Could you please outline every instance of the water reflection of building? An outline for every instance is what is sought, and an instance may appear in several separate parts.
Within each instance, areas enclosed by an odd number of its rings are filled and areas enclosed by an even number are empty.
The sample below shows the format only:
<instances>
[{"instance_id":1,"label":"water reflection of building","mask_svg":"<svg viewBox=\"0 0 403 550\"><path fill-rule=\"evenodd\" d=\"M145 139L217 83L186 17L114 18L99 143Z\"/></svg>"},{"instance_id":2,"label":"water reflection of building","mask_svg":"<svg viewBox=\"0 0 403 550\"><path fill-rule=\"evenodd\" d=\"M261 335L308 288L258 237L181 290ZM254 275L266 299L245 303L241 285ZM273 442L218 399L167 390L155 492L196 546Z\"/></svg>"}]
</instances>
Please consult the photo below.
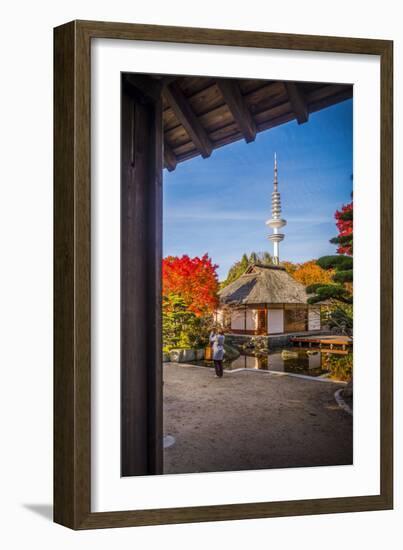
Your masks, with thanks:
<instances>
[{"instance_id":1,"label":"water reflection of building","mask_svg":"<svg viewBox=\"0 0 403 550\"><path fill-rule=\"evenodd\" d=\"M284 358L281 352L267 354L253 355L241 355L236 359L231 362L231 370L247 368L250 369L267 370L279 372L286 372L310 375L318 375L322 373L322 360L320 352L306 354L306 351L298 351L296 358Z\"/></svg>"},{"instance_id":2,"label":"water reflection of building","mask_svg":"<svg viewBox=\"0 0 403 550\"><path fill-rule=\"evenodd\" d=\"M321 330L320 311L320 306L308 306L308 296L304 286L293 279L279 263L279 245L285 236L277 231L286 225L286 221L281 218L281 203L278 188L277 163L275 158L274 179L274 186L272 196L272 216L266 223L274 232L268 237L273 243L274 250L273 259L274 265L253 265L248 268L243 275L220 291L220 307L217 313L217 321L227 327L230 332L237 334L275 334Z\"/></svg>"},{"instance_id":3,"label":"water reflection of building","mask_svg":"<svg viewBox=\"0 0 403 550\"><path fill-rule=\"evenodd\" d=\"M233 370L241 368L258 369L262 368L262 359L255 356L249 355L241 355L231 363L231 369Z\"/></svg>"}]
</instances>

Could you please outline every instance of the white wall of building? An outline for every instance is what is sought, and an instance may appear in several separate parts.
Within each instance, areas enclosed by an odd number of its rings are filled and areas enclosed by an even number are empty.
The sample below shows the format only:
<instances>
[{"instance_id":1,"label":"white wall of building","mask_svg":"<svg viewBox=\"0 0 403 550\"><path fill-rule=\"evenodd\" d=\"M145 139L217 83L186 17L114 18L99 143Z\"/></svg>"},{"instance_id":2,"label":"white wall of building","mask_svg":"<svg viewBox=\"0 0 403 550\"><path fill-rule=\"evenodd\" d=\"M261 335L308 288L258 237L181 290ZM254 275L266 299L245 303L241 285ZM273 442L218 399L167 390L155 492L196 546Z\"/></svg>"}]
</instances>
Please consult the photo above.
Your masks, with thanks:
<instances>
[{"instance_id":1,"label":"white wall of building","mask_svg":"<svg viewBox=\"0 0 403 550\"><path fill-rule=\"evenodd\" d=\"M275 334L284 332L284 313L283 309L269 309L268 312L267 327L268 325L268 334Z\"/></svg>"},{"instance_id":2,"label":"white wall of building","mask_svg":"<svg viewBox=\"0 0 403 550\"><path fill-rule=\"evenodd\" d=\"M258 329L258 310L254 309L247 309L245 310L235 310L231 312L231 329L238 330L244 330L253 331ZM267 322L268 334L279 334L284 332L284 309L270 309L269 307ZM320 307L317 307L309 307L308 314L308 330L321 330ZM222 310L218 310L215 319L218 324L223 325L224 321L224 315ZM246 324L245 321L245 314L246 316Z\"/></svg>"},{"instance_id":3,"label":"white wall of building","mask_svg":"<svg viewBox=\"0 0 403 550\"><path fill-rule=\"evenodd\" d=\"M257 310L247 309L246 312L246 330L256 330L257 328L257 318L258 314Z\"/></svg>"},{"instance_id":4,"label":"white wall of building","mask_svg":"<svg viewBox=\"0 0 403 550\"><path fill-rule=\"evenodd\" d=\"M320 311L320 307L309 307L308 316L308 330L320 330L321 328Z\"/></svg>"},{"instance_id":5,"label":"white wall of building","mask_svg":"<svg viewBox=\"0 0 403 550\"><path fill-rule=\"evenodd\" d=\"M245 326L245 322L244 311L242 310L236 310L231 312L231 329L238 330L244 330Z\"/></svg>"},{"instance_id":6,"label":"white wall of building","mask_svg":"<svg viewBox=\"0 0 403 550\"><path fill-rule=\"evenodd\" d=\"M238 330L256 330L257 326L257 310L245 309L247 310L236 310L231 313L231 329Z\"/></svg>"}]
</instances>

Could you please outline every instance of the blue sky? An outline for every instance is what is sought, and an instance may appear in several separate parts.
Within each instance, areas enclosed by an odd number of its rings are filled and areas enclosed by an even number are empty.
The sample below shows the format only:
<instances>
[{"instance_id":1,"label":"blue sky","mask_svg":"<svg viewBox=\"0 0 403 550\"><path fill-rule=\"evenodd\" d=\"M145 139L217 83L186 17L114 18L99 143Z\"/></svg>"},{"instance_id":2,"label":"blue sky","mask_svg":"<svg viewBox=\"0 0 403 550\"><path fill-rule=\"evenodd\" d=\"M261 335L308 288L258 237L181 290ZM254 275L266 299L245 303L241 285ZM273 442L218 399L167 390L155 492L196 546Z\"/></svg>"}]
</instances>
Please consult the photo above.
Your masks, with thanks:
<instances>
[{"instance_id":1,"label":"blue sky","mask_svg":"<svg viewBox=\"0 0 403 550\"><path fill-rule=\"evenodd\" d=\"M329 239L337 234L334 218L335 210L351 200L353 164L352 137L352 99L310 115L308 123L299 125L294 121L258 134L255 141L248 144L242 140L214 151L209 159L199 157L179 164L174 172L164 171L164 255L181 255L200 256L207 252L217 265L220 280L224 279L230 266L246 252L267 250L272 254L272 245L267 238L268 232L265 222L271 215L271 197L273 177L273 156L277 152L279 175L279 189L282 201L282 217L288 221L283 230L286 239L280 244L280 260L300 262L336 252L335 246L329 243Z\"/></svg>"}]
</instances>

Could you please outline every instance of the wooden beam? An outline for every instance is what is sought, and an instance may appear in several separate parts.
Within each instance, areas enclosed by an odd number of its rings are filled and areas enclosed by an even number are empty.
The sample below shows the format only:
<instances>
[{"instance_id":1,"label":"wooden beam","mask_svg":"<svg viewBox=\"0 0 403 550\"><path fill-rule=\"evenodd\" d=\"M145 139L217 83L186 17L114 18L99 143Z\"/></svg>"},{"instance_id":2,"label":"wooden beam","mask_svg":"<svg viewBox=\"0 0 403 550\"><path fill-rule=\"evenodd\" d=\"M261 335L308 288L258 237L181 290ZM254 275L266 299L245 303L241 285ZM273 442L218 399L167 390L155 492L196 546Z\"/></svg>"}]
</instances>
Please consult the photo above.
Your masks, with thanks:
<instances>
[{"instance_id":1,"label":"wooden beam","mask_svg":"<svg viewBox=\"0 0 403 550\"><path fill-rule=\"evenodd\" d=\"M337 94L330 96L324 98L320 100L312 102L313 103L309 102L309 112L312 113L323 109L351 98L352 94L351 90L347 89Z\"/></svg>"},{"instance_id":2,"label":"wooden beam","mask_svg":"<svg viewBox=\"0 0 403 550\"><path fill-rule=\"evenodd\" d=\"M254 141L256 137L257 128L254 120L246 104L236 81L228 79L217 79L217 85L223 96L225 102L245 139L247 143Z\"/></svg>"},{"instance_id":3,"label":"wooden beam","mask_svg":"<svg viewBox=\"0 0 403 550\"><path fill-rule=\"evenodd\" d=\"M188 103L177 82L173 82L164 88L164 95L167 101L175 113L176 116L185 129L195 146L200 152L203 158L206 158L210 156L213 149L213 145L208 137L206 132Z\"/></svg>"},{"instance_id":4,"label":"wooden beam","mask_svg":"<svg viewBox=\"0 0 403 550\"><path fill-rule=\"evenodd\" d=\"M329 85L319 86L315 88L305 96L308 103L319 101L331 97L336 96L343 92L349 92L351 98L353 95L353 85L337 84L331 84Z\"/></svg>"},{"instance_id":5,"label":"wooden beam","mask_svg":"<svg viewBox=\"0 0 403 550\"><path fill-rule=\"evenodd\" d=\"M161 79L163 83L164 86L166 86L172 83L177 80L178 77L176 76L162 76Z\"/></svg>"},{"instance_id":6,"label":"wooden beam","mask_svg":"<svg viewBox=\"0 0 403 550\"><path fill-rule=\"evenodd\" d=\"M162 79L156 79L149 76L140 74L133 73L128 73L124 75L124 81L131 87L132 91L136 94L139 99L147 98L153 101L155 101L159 99L163 87L163 83Z\"/></svg>"},{"instance_id":7,"label":"wooden beam","mask_svg":"<svg viewBox=\"0 0 403 550\"><path fill-rule=\"evenodd\" d=\"M173 151L165 141L164 143L164 164L167 169L171 172L172 171L176 168L178 160L176 156Z\"/></svg>"},{"instance_id":8,"label":"wooden beam","mask_svg":"<svg viewBox=\"0 0 403 550\"><path fill-rule=\"evenodd\" d=\"M305 99L301 91L295 82L284 82L285 87L293 110L295 114L298 124L301 124L307 122L309 117L309 113Z\"/></svg>"}]
</instances>

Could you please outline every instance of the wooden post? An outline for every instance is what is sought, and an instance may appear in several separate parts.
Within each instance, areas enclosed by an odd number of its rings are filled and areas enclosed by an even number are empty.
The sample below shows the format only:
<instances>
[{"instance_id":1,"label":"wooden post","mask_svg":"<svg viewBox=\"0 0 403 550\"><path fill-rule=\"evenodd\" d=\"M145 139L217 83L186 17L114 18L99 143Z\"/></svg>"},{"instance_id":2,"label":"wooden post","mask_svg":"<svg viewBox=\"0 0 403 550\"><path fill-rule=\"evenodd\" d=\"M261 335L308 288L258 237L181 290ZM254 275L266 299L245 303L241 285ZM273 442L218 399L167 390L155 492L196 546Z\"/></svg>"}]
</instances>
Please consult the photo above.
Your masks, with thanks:
<instances>
[{"instance_id":1,"label":"wooden post","mask_svg":"<svg viewBox=\"0 0 403 550\"><path fill-rule=\"evenodd\" d=\"M125 476L159 474L163 472L162 425L162 365L161 332L162 187L162 163L163 147L161 83L151 78L141 76L137 87L136 76L131 74L130 81L122 75L121 131L121 310L121 475Z\"/></svg>"}]
</instances>

